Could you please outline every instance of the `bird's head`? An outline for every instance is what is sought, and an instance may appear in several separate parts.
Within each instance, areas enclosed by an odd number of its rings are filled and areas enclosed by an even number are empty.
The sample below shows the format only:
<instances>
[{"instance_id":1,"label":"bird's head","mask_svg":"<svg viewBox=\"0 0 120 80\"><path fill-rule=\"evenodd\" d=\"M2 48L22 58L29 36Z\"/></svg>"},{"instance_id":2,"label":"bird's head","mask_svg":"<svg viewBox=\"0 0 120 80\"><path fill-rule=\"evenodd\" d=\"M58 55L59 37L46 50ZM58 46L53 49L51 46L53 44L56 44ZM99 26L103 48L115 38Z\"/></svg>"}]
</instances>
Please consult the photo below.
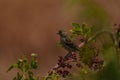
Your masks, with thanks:
<instances>
[{"instance_id":1,"label":"bird's head","mask_svg":"<svg viewBox=\"0 0 120 80\"><path fill-rule=\"evenodd\" d=\"M59 30L57 34L61 36L62 37L66 37L67 36L67 32L66 32L63 30Z\"/></svg>"}]
</instances>

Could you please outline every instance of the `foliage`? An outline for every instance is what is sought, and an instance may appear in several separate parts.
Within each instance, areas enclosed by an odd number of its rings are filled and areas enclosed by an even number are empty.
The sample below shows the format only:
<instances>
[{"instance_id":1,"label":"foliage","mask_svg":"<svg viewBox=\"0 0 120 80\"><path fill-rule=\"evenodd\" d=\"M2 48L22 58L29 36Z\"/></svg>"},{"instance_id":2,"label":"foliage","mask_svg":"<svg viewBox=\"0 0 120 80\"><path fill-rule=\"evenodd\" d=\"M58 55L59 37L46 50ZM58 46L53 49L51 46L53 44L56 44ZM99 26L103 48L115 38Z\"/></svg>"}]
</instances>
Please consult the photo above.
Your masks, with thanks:
<instances>
[{"instance_id":1,"label":"foliage","mask_svg":"<svg viewBox=\"0 0 120 80\"><path fill-rule=\"evenodd\" d=\"M38 64L36 58L37 58L37 54L33 53L31 55L32 59L30 63L28 60L24 55L21 59L17 59L19 60L14 64L11 65L7 71L8 72L15 68L19 69L21 71L17 72L16 78L15 76L13 79L14 80L38 80L39 78L40 77L35 77L33 71L33 70L38 68Z\"/></svg>"},{"instance_id":2,"label":"foliage","mask_svg":"<svg viewBox=\"0 0 120 80\"><path fill-rule=\"evenodd\" d=\"M66 80L78 80L76 79L83 80L83 79L85 80L88 78L91 80L96 80L94 79L101 80L108 80L107 76L108 78L111 75L110 72L114 73L114 76L116 76L116 80L119 80L119 76L118 78L120 71L118 70L117 70L119 66L119 59L118 61L119 56L118 53L120 52L119 50L120 46L119 35L120 30L119 32L120 27L113 33L109 31L105 30L100 31L97 33L93 35L92 32L93 29L84 23L82 25L76 24L78 23L73 23L73 29L70 30L70 34L69 35L66 31L60 30L58 32L59 37L60 35L60 46L61 44L63 49L64 48L67 52L68 53L64 56L59 56L58 61L58 62L48 73L45 77L35 76L35 73L34 75L33 70L36 70L38 67L37 58L37 54L33 53L31 54L32 60L30 61L24 56L15 63L16 64L11 65L7 71L8 72L17 67L18 71L13 79L14 80L59 80L62 78ZM108 36L111 36L112 42L112 43L106 46L105 44L104 46L104 42L100 41L99 38L101 35L102 34L106 34L106 32ZM73 67L79 69L78 78L77 75L75 79L74 74L72 74L72 69ZM109 75L104 76L103 73L107 74ZM111 80L114 78L112 76L111 79L109 78L109 80ZM105 54L108 53L110 54ZM114 57L113 55L114 52ZM114 66L114 70L113 68ZM111 50L113 51L110 51ZM96 76L98 77L95 77Z\"/></svg>"}]
</instances>

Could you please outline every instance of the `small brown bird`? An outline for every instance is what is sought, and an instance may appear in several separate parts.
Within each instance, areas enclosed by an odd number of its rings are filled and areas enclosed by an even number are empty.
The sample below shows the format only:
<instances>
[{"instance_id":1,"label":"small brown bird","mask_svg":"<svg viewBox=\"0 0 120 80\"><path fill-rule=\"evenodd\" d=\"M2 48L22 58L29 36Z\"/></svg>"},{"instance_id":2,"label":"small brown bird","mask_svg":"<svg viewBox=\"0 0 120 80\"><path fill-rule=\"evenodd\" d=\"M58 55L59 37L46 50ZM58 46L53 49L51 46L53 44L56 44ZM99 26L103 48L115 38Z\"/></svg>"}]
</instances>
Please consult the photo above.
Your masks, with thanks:
<instances>
[{"instance_id":1,"label":"small brown bird","mask_svg":"<svg viewBox=\"0 0 120 80\"><path fill-rule=\"evenodd\" d=\"M59 30L58 33L60 37L60 43L63 47L64 48L69 52L72 53L70 52L74 52L79 51L79 47L70 39L69 35L66 34L68 33L62 30Z\"/></svg>"}]
</instances>

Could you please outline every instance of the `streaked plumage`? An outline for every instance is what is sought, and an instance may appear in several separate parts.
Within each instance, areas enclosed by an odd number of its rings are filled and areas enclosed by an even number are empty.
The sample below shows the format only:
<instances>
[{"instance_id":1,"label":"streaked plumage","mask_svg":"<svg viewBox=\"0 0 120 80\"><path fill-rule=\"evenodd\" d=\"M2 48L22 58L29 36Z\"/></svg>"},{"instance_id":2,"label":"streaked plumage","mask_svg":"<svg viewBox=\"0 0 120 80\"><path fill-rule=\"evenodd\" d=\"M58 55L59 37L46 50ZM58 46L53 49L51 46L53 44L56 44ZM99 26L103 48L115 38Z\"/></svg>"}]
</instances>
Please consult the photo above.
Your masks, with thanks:
<instances>
[{"instance_id":1,"label":"streaked plumage","mask_svg":"<svg viewBox=\"0 0 120 80\"><path fill-rule=\"evenodd\" d=\"M67 34L68 33L62 30L59 30L58 35L59 33L60 38L60 42L63 47L69 52L74 52L79 51L79 47L75 44L74 43Z\"/></svg>"}]
</instances>

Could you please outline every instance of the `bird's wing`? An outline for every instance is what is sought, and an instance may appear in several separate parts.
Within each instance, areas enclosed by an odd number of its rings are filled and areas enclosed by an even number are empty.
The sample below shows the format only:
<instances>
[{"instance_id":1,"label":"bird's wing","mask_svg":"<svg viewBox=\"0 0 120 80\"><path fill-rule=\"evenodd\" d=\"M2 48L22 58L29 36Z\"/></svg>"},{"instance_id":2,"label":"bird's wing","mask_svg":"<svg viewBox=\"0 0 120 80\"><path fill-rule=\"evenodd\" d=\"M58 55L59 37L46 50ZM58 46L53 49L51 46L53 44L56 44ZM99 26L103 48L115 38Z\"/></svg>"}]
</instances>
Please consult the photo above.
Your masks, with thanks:
<instances>
[{"instance_id":1,"label":"bird's wing","mask_svg":"<svg viewBox=\"0 0 120 80\"><path fill-rule=\"evenodd\" d=\"M66 45L69 45L71 48L76 49L78 48L76 44L75 46L75 44L70 38L66 38Z\"/></svg>"}]
</instances>

